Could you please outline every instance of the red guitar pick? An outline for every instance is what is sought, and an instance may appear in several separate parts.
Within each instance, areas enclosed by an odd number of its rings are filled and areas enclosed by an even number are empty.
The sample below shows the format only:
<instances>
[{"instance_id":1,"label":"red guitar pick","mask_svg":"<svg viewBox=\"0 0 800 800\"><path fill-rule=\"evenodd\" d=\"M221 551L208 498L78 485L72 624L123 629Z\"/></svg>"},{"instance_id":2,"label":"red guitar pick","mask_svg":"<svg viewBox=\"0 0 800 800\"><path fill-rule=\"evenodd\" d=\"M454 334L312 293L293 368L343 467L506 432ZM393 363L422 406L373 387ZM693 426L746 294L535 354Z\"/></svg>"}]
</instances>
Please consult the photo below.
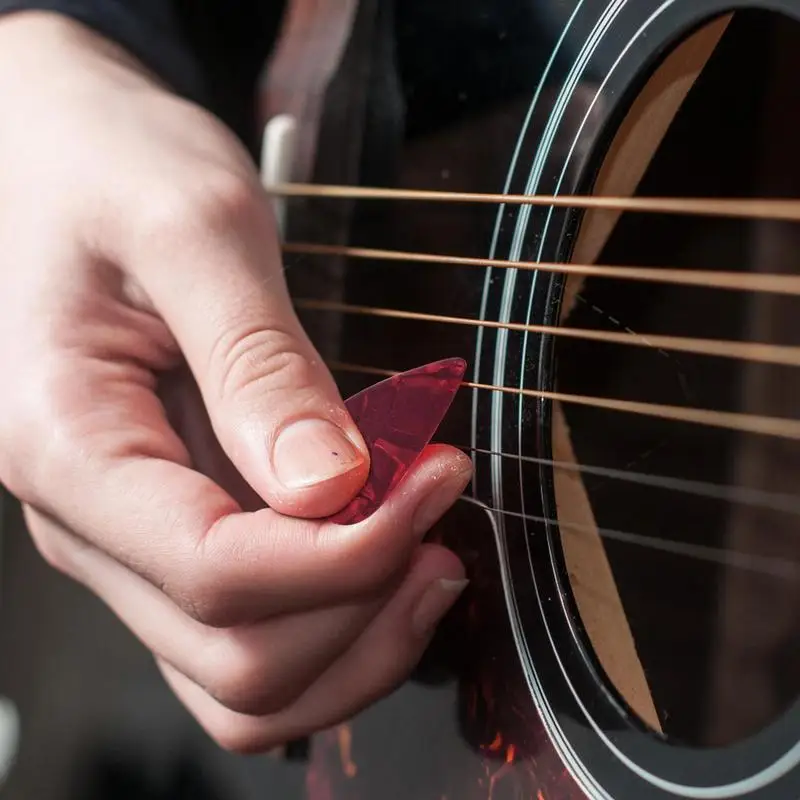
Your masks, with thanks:
<instances>
[{"instance_id":1,"label":"red guitar pick","mask_svg":"<svg viewBox=\"0 0 800 800\"><path fill-rule=\"evenodd\" d=\"M370 516L381 504L402 479L431 440L448 410L461 383L466 369L466 362L458 357L432 363L391 377L372 386L349 398L345 404L366 441L371 457L371 467L367 482L357 496L341 511L330 517L330 521L340 524L354 524Z\"/></svg>"}]
</instances>

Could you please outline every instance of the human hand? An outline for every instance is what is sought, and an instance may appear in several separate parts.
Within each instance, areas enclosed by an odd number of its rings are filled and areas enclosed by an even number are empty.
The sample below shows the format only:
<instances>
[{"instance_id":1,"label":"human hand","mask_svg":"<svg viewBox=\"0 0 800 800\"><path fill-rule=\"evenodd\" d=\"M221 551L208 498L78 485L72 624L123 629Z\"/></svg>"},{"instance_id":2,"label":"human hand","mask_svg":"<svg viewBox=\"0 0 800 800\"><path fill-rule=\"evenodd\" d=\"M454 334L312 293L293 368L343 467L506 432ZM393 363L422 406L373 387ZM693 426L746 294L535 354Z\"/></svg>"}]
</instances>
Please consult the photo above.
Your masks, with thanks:
<instances>
[{"instance_id":1,"label":"human hand","mask_svg":"<svg viewBox=\"0 0 800 800\"><path fill-rule=\"evenodd\" d=\"M96 592L153 653L173 690L221 746L240 751L259 751L342 720L391 690L417 663L436 625L463 587L463 565L446 549L421 542L426 531L460 495L470 476L470 460L453 447L430 447L388 502L368 520L346 528L315 520L339 510L357 493L369 473L368 454L331 378L299 324L287 293L272 215L251 160L229 131L206 112L172 95L123 52L74 23L46 14L19 14L0 21L0 206L0 364L8 382L0 398L0 479L24 504L26 520L37 546L48 562Z\"/></svg>"}]
</instances>

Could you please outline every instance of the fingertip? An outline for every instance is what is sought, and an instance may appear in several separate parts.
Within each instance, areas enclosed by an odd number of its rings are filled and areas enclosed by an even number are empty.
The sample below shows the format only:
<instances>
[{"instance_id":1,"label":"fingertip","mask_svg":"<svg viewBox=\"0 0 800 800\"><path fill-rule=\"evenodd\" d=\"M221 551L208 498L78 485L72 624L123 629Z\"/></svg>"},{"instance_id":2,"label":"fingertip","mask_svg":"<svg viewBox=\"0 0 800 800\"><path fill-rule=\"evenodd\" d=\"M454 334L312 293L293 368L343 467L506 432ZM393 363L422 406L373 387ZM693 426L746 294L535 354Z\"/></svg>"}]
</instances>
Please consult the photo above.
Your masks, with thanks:
<instances>
[{"instance_id":1,"label":"fingertip","mask_svg":"<svg viewBox=\"0 0 800 800\"><path fill-rule=\"evenodd\" d=\"M356 495L368 478L370 467L369 451L361 435L354 426L341 426L328 419L311 417L293 420L281 427L273 439L268 464L270 472L268 500L273 508L283 514L308 518L322 518L333 514L345 507Z\"/></svg>"},{"instance_id":2,"label":"fingertip","mask_svg":"<svg viewBox=\"0 0 800 800\"><path fill-rule=\"evenodd\" d=\"M439 544L425 542L418 547L413 556L410 569L410 574L418 586L427 585L438 579L460 582L466 579L466 568L457 554L446 547Z\"/></svg>"},{"instance_id":3,"label":"fingertip","mask_svg":"<svg viewBox=\"0 0 800 800\"><path fill-rule=\"evenodd\" d=\"M473 467L472 458L463 450L450 444L434 443L426 447L413 467L416 472L421 467L459 474L472 473Z\"/></svg>"},{"instance_id":4,"label":"fingertip","mask_svg":"<svg viewBox=\"0 0 800 800\"><path fill-rule=\"evenodd\" d=\"M417 550L407 583L410 608L408 615L410 619L412 636L421 641L427 640L434 632L443 618L455 604L469 584L465 566L456 554L443 546L434 544L423 544Z\"/></svg>"},{"instance_id":5,"label":"fingertip","mask_svg":"<svg viewBox=\"0 0 800 800\"><path fill-rule=\"evenodd\" d=\"M356 467L347 472L316 484L296 489L292 491L281 488L275 491L269 504L276 511L284 515L308 519L323 519L339 512L356 496L367 480L370 465L364 464Z\"/></svg>"},{"instance_id":6,"label":"fingertip","mask_svg":"<svg viewBox=\"0 0 800 800\"><path fill-rule=\"evenodd\" d=\"M368 463L368 457L339 426L327 419L315 418L306 418L293 421L281 428L276 437L272 449L272 467L277 480L285 490L292 491L301 490L324 484L362 469Z\"/></svg>"},{"instance_id":7,"label":"fingertip","mask_svg":"<svg viewBox=\"0 0 800 800\"><path fill-rule=\"evenodd\" d=\"M431 526L455 503L472 478L472 461L462 450L449 445L428 445L381 504L365 517L351 524L328 521L321 530L321 538L350 542L373 539L379 530L384 555L394 551L391 541L407 553L409 546L415 546ZM388 531L395 531L400 537L385 537Z\"/></svg>"}]
</instances>

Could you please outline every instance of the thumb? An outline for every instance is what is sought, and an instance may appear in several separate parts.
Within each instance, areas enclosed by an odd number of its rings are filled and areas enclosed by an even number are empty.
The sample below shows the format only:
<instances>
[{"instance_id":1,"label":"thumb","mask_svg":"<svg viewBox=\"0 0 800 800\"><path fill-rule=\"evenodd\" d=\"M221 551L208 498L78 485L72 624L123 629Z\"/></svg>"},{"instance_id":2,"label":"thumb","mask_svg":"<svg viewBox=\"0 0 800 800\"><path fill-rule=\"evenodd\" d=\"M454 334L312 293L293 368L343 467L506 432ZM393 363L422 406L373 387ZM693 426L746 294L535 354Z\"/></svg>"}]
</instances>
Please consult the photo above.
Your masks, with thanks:
<instances>
[{"instance_id":1,"label":"thumb","mask_svg":"<svg viewBox=\"0 0 800 800\"><path fill-rule=\"evenodd\" d=\"M276 230L266 199L255 186L244 204L239 200L233 215L223 203L214 220L197 220L163 252L142 253L140 274L143 287L177 339L198 384L217 439L239 472L269 505L280 512L303 517L323 517L342 509L361 489L370 470L366 444L346 409L333 379L302 328L295 313L284 280ZM170 269L154 269L154 263L169 259ZM208 195L203 206L208 216Z\"/></svg>"}]
</instances>

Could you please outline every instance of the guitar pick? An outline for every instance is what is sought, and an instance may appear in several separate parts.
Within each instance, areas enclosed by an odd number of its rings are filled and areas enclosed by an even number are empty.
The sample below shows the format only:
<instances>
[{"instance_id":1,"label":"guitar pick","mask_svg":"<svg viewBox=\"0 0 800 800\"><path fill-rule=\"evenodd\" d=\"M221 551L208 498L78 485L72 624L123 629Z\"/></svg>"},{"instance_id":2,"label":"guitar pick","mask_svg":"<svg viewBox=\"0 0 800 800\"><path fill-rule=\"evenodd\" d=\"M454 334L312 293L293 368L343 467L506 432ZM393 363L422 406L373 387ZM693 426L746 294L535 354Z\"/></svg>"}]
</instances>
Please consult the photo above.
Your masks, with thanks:
<instances>
[{"instance_id":1,"label":"guitar pick","mask_svg":"<svg viewBox=\"0 0 800 800\"><path fill-rule=\"evenodd\" d=\"M357 496L341 511L331 516L329 520L338 524L355 524L370 516L400 482L431 440L447 412L463 379L466 369L466 362L458 357L435 362L395 375L360 392L348 399L345 404L366 442L371 458L370 472L366 483Z\"/></svg>"}]
</instances>

